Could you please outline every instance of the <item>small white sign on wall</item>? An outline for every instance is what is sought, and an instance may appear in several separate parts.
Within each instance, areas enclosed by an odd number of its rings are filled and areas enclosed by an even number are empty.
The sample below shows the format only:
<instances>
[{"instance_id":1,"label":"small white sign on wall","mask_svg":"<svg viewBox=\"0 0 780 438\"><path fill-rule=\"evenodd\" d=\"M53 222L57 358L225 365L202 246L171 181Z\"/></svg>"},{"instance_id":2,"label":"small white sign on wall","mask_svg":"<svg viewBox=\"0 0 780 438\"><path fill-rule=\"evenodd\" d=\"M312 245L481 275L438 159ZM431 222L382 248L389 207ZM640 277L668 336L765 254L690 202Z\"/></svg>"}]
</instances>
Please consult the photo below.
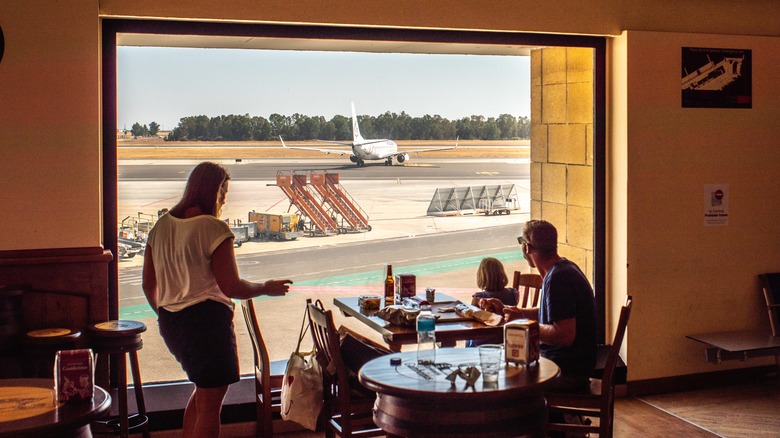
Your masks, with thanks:
<instances>
[{"instance_id":1,"label":"small white sign on wall","mask_svg":"<svg viewBox=\"0 0 780 438\"><path fill-rule=\"evenodd\" d=\"M729 209L729 184L705 184L703 188L704 208L704 226L723 226L728 225Z\"/></svg>"}]
</instances>

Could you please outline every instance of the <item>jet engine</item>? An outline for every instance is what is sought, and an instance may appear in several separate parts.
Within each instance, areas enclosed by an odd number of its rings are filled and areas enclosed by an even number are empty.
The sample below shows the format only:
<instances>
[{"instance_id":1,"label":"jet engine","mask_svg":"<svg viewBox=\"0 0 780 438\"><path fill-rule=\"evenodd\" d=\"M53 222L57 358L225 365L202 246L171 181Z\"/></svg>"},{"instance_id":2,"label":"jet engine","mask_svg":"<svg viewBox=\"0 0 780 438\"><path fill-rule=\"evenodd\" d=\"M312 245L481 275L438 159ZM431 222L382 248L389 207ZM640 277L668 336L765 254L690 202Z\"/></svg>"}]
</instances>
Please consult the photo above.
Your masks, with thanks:
<instances>
[{"instance_id":1,"label":"jet engine","mask_svg":"<svg viewBox=\"0 0 780 438\"><path fill-rule=\"evenodd\" d=\"M399 154L401 155L397 155L397 161L400 163L402 163L410 159L408 154Z\"/></svg>"}]
</instances>

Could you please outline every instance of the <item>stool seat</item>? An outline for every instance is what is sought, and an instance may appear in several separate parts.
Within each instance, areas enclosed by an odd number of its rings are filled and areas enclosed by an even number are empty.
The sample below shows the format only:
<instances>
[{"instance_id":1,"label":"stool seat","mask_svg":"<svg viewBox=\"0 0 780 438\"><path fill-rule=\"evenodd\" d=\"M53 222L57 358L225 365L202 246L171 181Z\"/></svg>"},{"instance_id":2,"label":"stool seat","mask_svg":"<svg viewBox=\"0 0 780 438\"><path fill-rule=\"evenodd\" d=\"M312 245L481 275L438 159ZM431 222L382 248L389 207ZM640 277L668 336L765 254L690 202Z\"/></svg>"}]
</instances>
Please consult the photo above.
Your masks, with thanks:
<instances>
[{"instance_id":1,"label":"stool seat","mask_svg":"<svg viewBox=\"0 0 780 438\"><path fill-rule=\"evenodd\" d=\"M73 330L66 328L45 328L36 330L28 331L25 336L25 343L33 345L56 345L65 344L74 341L81 336L81 331Z\"/></svg>"},{"instance_id":2,"label":"stool seat","mask_svg":"<svg viewBox=\"0 0 780 438\"><path fill-rule=\"evenodd\" d=\"M81 335L80 331L67 328L46 328L28 331L25 335L23 341L25 348L25 352L29 360L29 365L25 367L24 374L30 377L45 378L53 377L53 372L54 358L58 350L69 350L75 348L76 341Z\"/></svg>"},{"instance_id":3,"label":"stool seat","mask_svg":"<svg viewBox=\"0 0 780 438\"><path fill-rule=\"evenodd\" d=\"M116 320L98 323L90 325L87 330L90 336L92 348L98 353L118 353L137 350L141 349L143 344L140 334L146 331L146 325L140 322L123 320Z\"/></svg>"}]
</instances>

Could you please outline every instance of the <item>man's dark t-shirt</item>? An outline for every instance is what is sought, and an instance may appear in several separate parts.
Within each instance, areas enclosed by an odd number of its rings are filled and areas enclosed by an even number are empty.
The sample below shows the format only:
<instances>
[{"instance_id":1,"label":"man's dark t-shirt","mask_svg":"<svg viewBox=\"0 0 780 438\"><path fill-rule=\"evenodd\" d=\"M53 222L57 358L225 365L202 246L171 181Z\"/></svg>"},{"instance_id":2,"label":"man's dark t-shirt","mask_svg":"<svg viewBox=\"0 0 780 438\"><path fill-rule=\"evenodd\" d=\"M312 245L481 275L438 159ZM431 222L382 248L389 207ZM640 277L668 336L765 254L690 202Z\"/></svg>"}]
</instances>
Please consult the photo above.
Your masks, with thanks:
<instances>
[{"instance_id":1,"label":"man's dark t-shirt","mask_svg":"<svg viewBox=\"0 0 780 438\"><path fill-rule=\"evenodd\" d=\"M576 335L572 346L555 346L542 343L540 347L540 355L553 361L561 368L562 377L587 379L595 367L596 357L596 334L594 297L592 289L586 277L576 265L569 260L561 259L546 275L543 284L542 295L539 313L540 324L551 324L556 321L576 318Z\"/></svg>"}]
</instances>

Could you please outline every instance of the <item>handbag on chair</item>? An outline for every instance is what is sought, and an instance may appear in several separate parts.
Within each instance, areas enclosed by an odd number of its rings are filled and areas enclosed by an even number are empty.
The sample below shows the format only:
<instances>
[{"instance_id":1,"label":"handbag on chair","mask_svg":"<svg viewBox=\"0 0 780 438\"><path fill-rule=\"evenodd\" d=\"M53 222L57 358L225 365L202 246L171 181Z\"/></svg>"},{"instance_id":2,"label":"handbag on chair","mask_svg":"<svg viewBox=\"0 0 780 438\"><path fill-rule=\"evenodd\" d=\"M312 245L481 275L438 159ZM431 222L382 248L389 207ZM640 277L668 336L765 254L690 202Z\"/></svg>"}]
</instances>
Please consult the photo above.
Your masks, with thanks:
<instances>
[{"instance_id":1,"label":"handbag on chair","mask_svg":"<svg viewBox=\"0 0 780 438\"><path fill-rule=\"evenodd\" d=\"M310 430L316 430L318 418L323 407L323 381L320 367L316 359L315 350L304 352L300 351L301 342L307 332L308 306L304 315L298 342L295 350L291 355L286 368L281 393L281 415L283 419L293 421Z\"/></svg>"}]
</instances>

